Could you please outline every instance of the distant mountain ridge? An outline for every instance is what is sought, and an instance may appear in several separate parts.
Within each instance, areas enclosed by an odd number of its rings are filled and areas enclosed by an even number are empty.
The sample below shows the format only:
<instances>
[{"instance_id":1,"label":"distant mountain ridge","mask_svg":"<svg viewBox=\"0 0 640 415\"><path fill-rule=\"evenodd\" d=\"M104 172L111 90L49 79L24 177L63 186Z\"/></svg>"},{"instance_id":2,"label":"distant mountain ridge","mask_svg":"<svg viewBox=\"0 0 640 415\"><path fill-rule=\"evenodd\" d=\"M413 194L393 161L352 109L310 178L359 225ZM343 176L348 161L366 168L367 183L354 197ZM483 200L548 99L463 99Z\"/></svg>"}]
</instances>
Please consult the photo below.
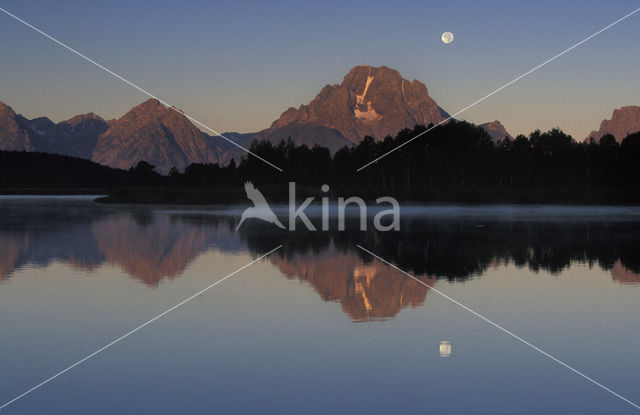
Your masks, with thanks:
<instances>
[{"instance_id":1,"label":"distant mountain ridge","mask_svg":"<svg viewBox=\"0 0 640 415\"><path fill-rule=\"evenodd\" d=\"M105 120L93 113L88 113L75 116L70 119L56 124L46 117L42 117L31 120L25 120L24 122L37 137L35 140L37 150L44 152L61 154L90 159L94 148L98 140L98 136L108 129L108 124Z\"/></svg>"},{"instance_id":2,"label":"distant mountain ridge","mask_svg":"<svg viewBox=\"0 0 640 415\"><path fill-rule=\"evenodd\" d=\"M612 134L619 143L629 134L640 131L640 106L624 106L613 111L611 119L606 119L601 122L599 130L592 131L587 137L588 140L592 138L598 141L603 135Z\"/></svg>"},{"instance_id":3,"label":"distant mountain ridge","mask_svg":"<svg viewBox=\"0 0 640 415\"><path fill-rule=\"evenodd\" d=\"M34 136L35 132L29 130L25 124L26 119L16 114L11 107L1 102L0 103L0 148L6 150L14 150L35 151L36 147L34 140Z\"/></svg>"},{"instance_id":4,"label":"distant mountain ridge","mask_svg":"<svg viewBox=\"0 0 640 415\"><path fill-rule=\"evenodd\" d=\"M81 114L56 124L47 117L28 119L19 114L6 104L0 102L0 150L36 151L66 155L88 159L112 167L127 169L144 160L156 166L158 171L167 174L172 167L182 170L191 163L213 163L222 162L221 156L224 152L236 147L221 138L214 138L200 131L181 112L166 107L154 99L150 99L132 109L119 119L107 121L93 113ZM243 146L254 134L224 133L224 135Z\"/></svg>"},{"instance_id":5,"label":"distant mountain ridge","mask_svg":"<svg viewBox=\"0 0 640 415\"><path fill-rule=\"evenodd\" d=\"M505 139L507 136L510 140L514 138L507 131L500 121L496 120L495 121L481 124L479 126L487 131L492 138L494 142Z\"/></svg>"}]
</instances>

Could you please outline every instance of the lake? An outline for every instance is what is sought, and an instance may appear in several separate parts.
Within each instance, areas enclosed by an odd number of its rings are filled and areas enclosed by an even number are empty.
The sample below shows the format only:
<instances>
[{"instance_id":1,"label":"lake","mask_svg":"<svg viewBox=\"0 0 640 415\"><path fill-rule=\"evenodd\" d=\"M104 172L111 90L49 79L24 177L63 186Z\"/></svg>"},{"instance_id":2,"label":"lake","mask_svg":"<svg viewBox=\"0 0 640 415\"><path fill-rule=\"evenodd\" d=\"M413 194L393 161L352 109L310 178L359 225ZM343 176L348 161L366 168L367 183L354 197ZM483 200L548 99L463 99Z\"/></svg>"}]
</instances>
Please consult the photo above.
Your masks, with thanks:
<instances>
[{"instance_id":1,"label":"lake","mask_svg":"<svg viewBox=\"0 0 640 415\"><path fill-rule=\"evenodd\" d=\"M243 207L121 206L95 204L90 197L1 197L0 202L0 399L1 405L282 244L282 247L3 409L8 414L302 413L307 414L355 413L566 414L636 413L634 407L440 295L445 294L631 401L640 402L640 207L460 206L403 206L400 232L359 231L356 218L349 220L346 232L289 232L253 220L235 231ZM413 279L366 253L358 244L418 279Z\"/></svg>"}]
</instances>

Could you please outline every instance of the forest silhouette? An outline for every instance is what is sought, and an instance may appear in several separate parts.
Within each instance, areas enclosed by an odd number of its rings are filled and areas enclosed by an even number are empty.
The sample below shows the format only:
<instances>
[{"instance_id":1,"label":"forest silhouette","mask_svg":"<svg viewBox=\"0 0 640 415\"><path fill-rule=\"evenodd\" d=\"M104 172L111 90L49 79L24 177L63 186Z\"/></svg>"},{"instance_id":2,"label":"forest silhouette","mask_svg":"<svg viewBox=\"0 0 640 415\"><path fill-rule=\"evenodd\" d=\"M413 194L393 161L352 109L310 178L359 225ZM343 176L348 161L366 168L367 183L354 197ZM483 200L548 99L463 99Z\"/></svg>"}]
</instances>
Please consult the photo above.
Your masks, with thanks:
<instances>
[{"instance_id":1,"label":"forest silhouette","mask_svg":"<svg viewBox=\"0 0 640 415\"><path fill-rule=\"evenodd\" d=\"M400 131L397 136L377 141L367 136L355 147L345 147L333 154L326 148L319 146L296 145L291 139L275 144L268 141L254 141L250 148L251 152L282 168L285 172L279 172L250 155L237 163L234 159L227 165L193 163L182 172L174 168L167 176L160 175L151 164L143 161L126 171L99 165L86 160L51 154L0 151L0 189L51 188L108 188L109 201L146 202L223 203L243 200L242 185L247 179L264 189L264 193L277 200L286 200L286 184L292 180L302 187L300 195L320 194L319 186L329 184L333 194L357 195L372 199L387 194L404 200L450 202L581 203L635 203L640 201L640 186L637 179L640 175L640 132L630 134L619 143L609 134L597 140L578 142L558 128L543 132L536 130L527 137L523 135L494 142L485 130L468 122L454 120L437 128L359 172L358 168L381 156L431 127L420 126Z\"/></svg>"}]
</instances>

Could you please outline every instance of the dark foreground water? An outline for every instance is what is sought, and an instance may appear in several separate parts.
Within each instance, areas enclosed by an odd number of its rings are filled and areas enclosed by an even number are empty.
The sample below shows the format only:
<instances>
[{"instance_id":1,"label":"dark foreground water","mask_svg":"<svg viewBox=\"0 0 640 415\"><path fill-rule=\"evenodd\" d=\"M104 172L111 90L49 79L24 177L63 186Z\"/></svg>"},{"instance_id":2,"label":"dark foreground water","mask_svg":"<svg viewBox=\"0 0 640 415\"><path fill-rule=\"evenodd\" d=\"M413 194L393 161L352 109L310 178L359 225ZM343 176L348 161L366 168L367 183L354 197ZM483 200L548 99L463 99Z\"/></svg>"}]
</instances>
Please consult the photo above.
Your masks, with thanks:
<instances>
[{"instance_id":1,"label":"dark foreground water","mask_svg":"<svg viewBox=\"0 0 640 415\"><path fill-rule=\"evenodd\" d=\"M405 208L400 232L351 231L345 232L286 232L250 223L234 231L242 208L231 210L102 206L79 198L1 198L0 209L0 405L282 243L285 247L0 411L9 414L128 414L191 413L395 414L406 413L468 414L637 414L637 409L509 336L431 290L369 256L354 245L358 243L636 403L640 402L640 208L462 207Z\"/></svg>"}]
</instances>

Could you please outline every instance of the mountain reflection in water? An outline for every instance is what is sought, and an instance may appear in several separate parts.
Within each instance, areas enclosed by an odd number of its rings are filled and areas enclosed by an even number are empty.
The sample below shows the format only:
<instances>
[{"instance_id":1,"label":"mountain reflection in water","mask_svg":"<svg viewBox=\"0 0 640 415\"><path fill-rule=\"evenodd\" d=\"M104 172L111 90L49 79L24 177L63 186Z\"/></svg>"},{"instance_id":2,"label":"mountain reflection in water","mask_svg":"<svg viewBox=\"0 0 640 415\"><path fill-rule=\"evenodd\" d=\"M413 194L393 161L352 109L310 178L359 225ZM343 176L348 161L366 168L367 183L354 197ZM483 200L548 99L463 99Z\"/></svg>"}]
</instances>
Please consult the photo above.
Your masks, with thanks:
<instances>
[{"instance_id":1,"label":"mountain reflection in water","mask_svg":"<svg viewBox=\"0 0 640 415\"><path fill-rule=\"evenodd\" d=\"M598 266L610 272L613 281L623 284L639 284L640 277L640 221L597 216L558 221L527 217L510 218L466 216L413 215L403 221L400 232L376 233L372 231L322 232L288 232L258 223L250 224L235 233L236 216L204 210L164 210L148 208L103 207L88 201L26 202L3 202L0 223L0 282L9 278L24 267L45 267L54 262L62 262L75 269L91 272L105 265L116 266L132 278L150 286L158 286L163 279L180 277L191 262L207 251L260 254L283 242L284 247L268 259L287 278L309 283L323 300L338 302L353 321L367 321L394 318L403 307L418 307L425 301L429 288L376 261L354 246L359 243L430 285L442 278L462 282L474 277L481 277L486 270L501 264L513 264L535 272L542 270L557 274L575 264Z\"/></svg>"}]
</instances>

